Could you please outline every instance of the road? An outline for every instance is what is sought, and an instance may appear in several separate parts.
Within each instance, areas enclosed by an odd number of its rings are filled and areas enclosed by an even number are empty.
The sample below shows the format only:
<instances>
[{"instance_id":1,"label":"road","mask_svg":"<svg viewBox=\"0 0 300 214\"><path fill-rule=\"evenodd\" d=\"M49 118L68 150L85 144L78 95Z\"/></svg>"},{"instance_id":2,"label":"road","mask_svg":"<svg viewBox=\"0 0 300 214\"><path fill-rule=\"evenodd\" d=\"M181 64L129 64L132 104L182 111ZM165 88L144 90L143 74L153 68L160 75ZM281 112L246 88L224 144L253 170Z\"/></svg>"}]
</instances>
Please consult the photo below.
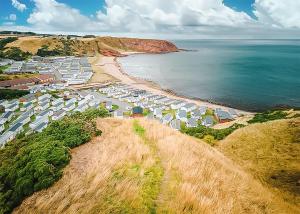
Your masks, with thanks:
<instances>
[{"instance_id":1,"label":"road","mask_svg":"<svg viewBox=\"0 0 300 214\"><path fill-rule=\"evenodd\" d=\"M119 110L124 111L128 111L128 107L132 107L131 106L129 103L120 101L120 100L113 98L109 98L104 95L97 92L95 92L91 90L87 90L88 93L94 95L95 99L101 102L111 101L113 104L119 106Z\"/></svg>"}]
</instances>

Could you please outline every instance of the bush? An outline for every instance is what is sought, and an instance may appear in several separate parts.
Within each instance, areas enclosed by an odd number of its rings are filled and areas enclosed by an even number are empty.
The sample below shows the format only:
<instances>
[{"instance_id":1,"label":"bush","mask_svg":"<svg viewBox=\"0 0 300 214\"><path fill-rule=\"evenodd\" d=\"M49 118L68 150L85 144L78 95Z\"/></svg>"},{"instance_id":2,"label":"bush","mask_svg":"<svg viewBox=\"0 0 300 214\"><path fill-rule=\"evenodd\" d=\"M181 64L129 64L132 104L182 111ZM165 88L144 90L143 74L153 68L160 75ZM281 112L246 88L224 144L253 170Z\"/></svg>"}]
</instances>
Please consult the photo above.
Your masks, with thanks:
<instances>
[{"instance_id":1,"label":"bush","mask_svg":"<svg viewBox=\"0 0 300 214\"><path fill-rule=\"evenodd\" d=\"M282 119L286 119L288 115L286 112L280 111L266 111L268 112L260 113L256 114L253 119L252 119L247 122L251 124L256 123L261 123L274 120Z\"/></svg>"},{"instance_id":2,"label":"bush","mask_svg":"<svg viewBox=\"0 0 300 214\"><path fill-rule=\"evenodd\" d=\"M204 139L211 141L211 139L216 140L221 140L223 139L237 129L244 127L244 125L240 124L234 124L228 128L222 129L216 129L208 128L202 125L198 125L200 126L193 128L189 128L185 127L180 131L187 134L189 134L188 135L196 137L200 139Z\"/></svg>"},{"instance_id":3,"label":"bush","mask_svg":"<svg viewBox=\"0 0 300 214\"><path fill-rule=\"evenodd\" d=\"M56 46L53 50L49 50L49 47L46 45L42 46L37 52L37 55L42 57L53 56L69 56L74 55L74 50L72 49L72 45L74 41L70 39L72 37L69 37L69 39L62 39L60 40L63 46L62 47L58 46Z\"/></svg>"},{"instance_id":4,"label":"bush","mask_svg":"<svg viewBox=\"0 0 300 214\"><path fill-rule=\"evenodd\" d=\"M10 67L7 65L5 66L0 66L0 74L3 74L4 71Z\"/></svg>"},{"instance_id":5,"label":"bush","mask_svg":"<svg viewBox=\"0 0 300 214\"><path fill-rule=\"evenodd\" d=\"M0 50L4 50L6 45L9 43L16 41L18 38L16 37L8 37L6 38L0 39Z\"/></svg>"},{"instance_id":6,"label":"bush","mask_svg":"<svg viewBox=\"0 0 300 214\"><path fill-rule=\"evenodd\" d=\"M0 39L0 58L4 58L11 59L19 61L21 61L29 58L32 55L28 52L24 52L20 49L16 47L6 48L5 46L9 43L16 41L19 38L15 37L6 37L8 38Z\"/></svg>"},{"instance_id":7,"label":"bush","mask_svg":"<svg viewBox=\"0 0 300 214\"><path fill-rule=\"evenodd\" d=\"M23 61L27 59L32 56L32 54L28 52L25 52L20 49L16 47L12 47L8 49L4 52L5 51L0 51L0 58L4 58L11 59L18 61Z\"/></svg>"},{"instance_id":8,"label":"bush","mask_svg":"<svg viewBox=\"0 0 300 214\"><path fill-rule=\"evenodd\" d=\"M6 89L0 89L0 100L3 99L12 99L19 98L25 95L29 94L29 91L24 90L20 90Z\"/></svg>"},{"instance_id":9,"label":"bush","mask_svg":"<svg viewBox=\"0 0 300 214\"><path fill-rule=\"evenodd\" d=\"M0 213L10 213L12 209L20 204L24 198L32 194L36 191L49 187L62 176L63 169L69 162L71 158L70 153L70 148L78 146L89 141L92 136L101 134L101 130L97 130L94 118L99 116L103 117L107 115L107 112L101 109L94 109L83 113L79 113L66 117L62 120L51 123L43 132L18 139L13 142L7 144L4 148L0 150Z\"/></svg>"},{"instance_id":10,"label":"bush","mask_svg":"<svg viewBox=\"0 0 300 214\"><path fill-rule=\"evenodd\" d=\"M60 51L57 49L52 50L48 50L48 46L42 46L39 50L38 48L37 55L42 57L53 56L58 56L62 55L61 51Z\"/></svg>"}]
</instances>

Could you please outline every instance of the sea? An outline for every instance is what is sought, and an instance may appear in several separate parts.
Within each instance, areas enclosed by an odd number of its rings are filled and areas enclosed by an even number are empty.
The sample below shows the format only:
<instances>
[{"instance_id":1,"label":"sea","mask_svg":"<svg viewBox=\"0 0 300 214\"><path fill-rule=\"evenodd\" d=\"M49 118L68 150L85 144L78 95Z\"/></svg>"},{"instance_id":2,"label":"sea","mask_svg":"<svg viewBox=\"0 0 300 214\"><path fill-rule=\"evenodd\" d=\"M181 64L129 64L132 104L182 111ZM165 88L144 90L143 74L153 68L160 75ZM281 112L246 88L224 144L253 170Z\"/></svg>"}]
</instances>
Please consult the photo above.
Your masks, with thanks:
<instances>
[{"instance_id":1,"label":"sea","mask_svg":"<svg viewBox=\"0 0 300 214\"><path fill-rule=\"evenodd\" d=\"M132 55L118 59L124 71L130 75L157 83L164 89L172 90L179 95L203 100L243 110L254 111L263 111L279 107L300 107L300 40L177 40L172 42L176 44L182 51L174 53L162 54L140 54Z\"/></svg>"}]
</instances>

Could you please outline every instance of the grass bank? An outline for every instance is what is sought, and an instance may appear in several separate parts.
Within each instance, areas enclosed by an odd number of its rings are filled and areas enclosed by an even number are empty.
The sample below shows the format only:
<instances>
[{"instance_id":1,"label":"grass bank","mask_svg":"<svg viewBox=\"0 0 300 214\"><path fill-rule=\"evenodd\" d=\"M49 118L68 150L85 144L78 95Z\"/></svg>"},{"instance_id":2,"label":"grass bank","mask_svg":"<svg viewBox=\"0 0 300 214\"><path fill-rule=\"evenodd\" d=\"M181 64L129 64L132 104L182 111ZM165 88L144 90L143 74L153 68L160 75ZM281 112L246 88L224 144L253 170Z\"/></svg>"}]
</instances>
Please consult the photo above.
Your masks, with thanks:
<instances>
[{"instance_id":1,"label":"grass bank","mask_svg":"<svg viewBox=\"0 0 300 214\"><path fill-rule=\"evenodd\" d=\"M300 119L289 119L287 120L280 120L254 124L239 130L238 130L224 140L219 142L217 148L230 158L243 167L247 171L269 188L287 201L296 204L300 205L300 184L299 186L300 172Z\"/></svg>"}]
</instances>

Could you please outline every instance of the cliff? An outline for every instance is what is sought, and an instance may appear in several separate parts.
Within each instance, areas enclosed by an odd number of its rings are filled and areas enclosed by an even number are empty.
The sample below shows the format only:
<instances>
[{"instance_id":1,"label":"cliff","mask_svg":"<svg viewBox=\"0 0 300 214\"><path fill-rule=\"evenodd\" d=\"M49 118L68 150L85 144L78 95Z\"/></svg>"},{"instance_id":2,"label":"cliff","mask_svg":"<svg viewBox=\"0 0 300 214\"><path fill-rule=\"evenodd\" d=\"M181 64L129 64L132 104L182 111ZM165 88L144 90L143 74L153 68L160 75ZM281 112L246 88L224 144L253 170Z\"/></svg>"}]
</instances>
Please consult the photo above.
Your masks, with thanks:
<instances>
[{"instance_id":1,"label":"cliff","mask_svg":"<svg viewBox=\"0 0 300 214\"><path fill-rule=\"evenodd\" d=\"M70 55L86 55L93 56L98 53L102 54L106 56L123 56L122 52L134 52L157 53L162 53L175 52L179 49L172 43L168 41L160 40L147 39L127 38L105 37L87 38L69 38L58 36L50 36L46 37L38 36L24 36L17 38L19 39L6 45L7 48L16 47L20 49L25 52L29 52L32 54L37 54L38 50L42 48L51 51L55 51L63 54Z\"/></svg>"}]
</instances>

